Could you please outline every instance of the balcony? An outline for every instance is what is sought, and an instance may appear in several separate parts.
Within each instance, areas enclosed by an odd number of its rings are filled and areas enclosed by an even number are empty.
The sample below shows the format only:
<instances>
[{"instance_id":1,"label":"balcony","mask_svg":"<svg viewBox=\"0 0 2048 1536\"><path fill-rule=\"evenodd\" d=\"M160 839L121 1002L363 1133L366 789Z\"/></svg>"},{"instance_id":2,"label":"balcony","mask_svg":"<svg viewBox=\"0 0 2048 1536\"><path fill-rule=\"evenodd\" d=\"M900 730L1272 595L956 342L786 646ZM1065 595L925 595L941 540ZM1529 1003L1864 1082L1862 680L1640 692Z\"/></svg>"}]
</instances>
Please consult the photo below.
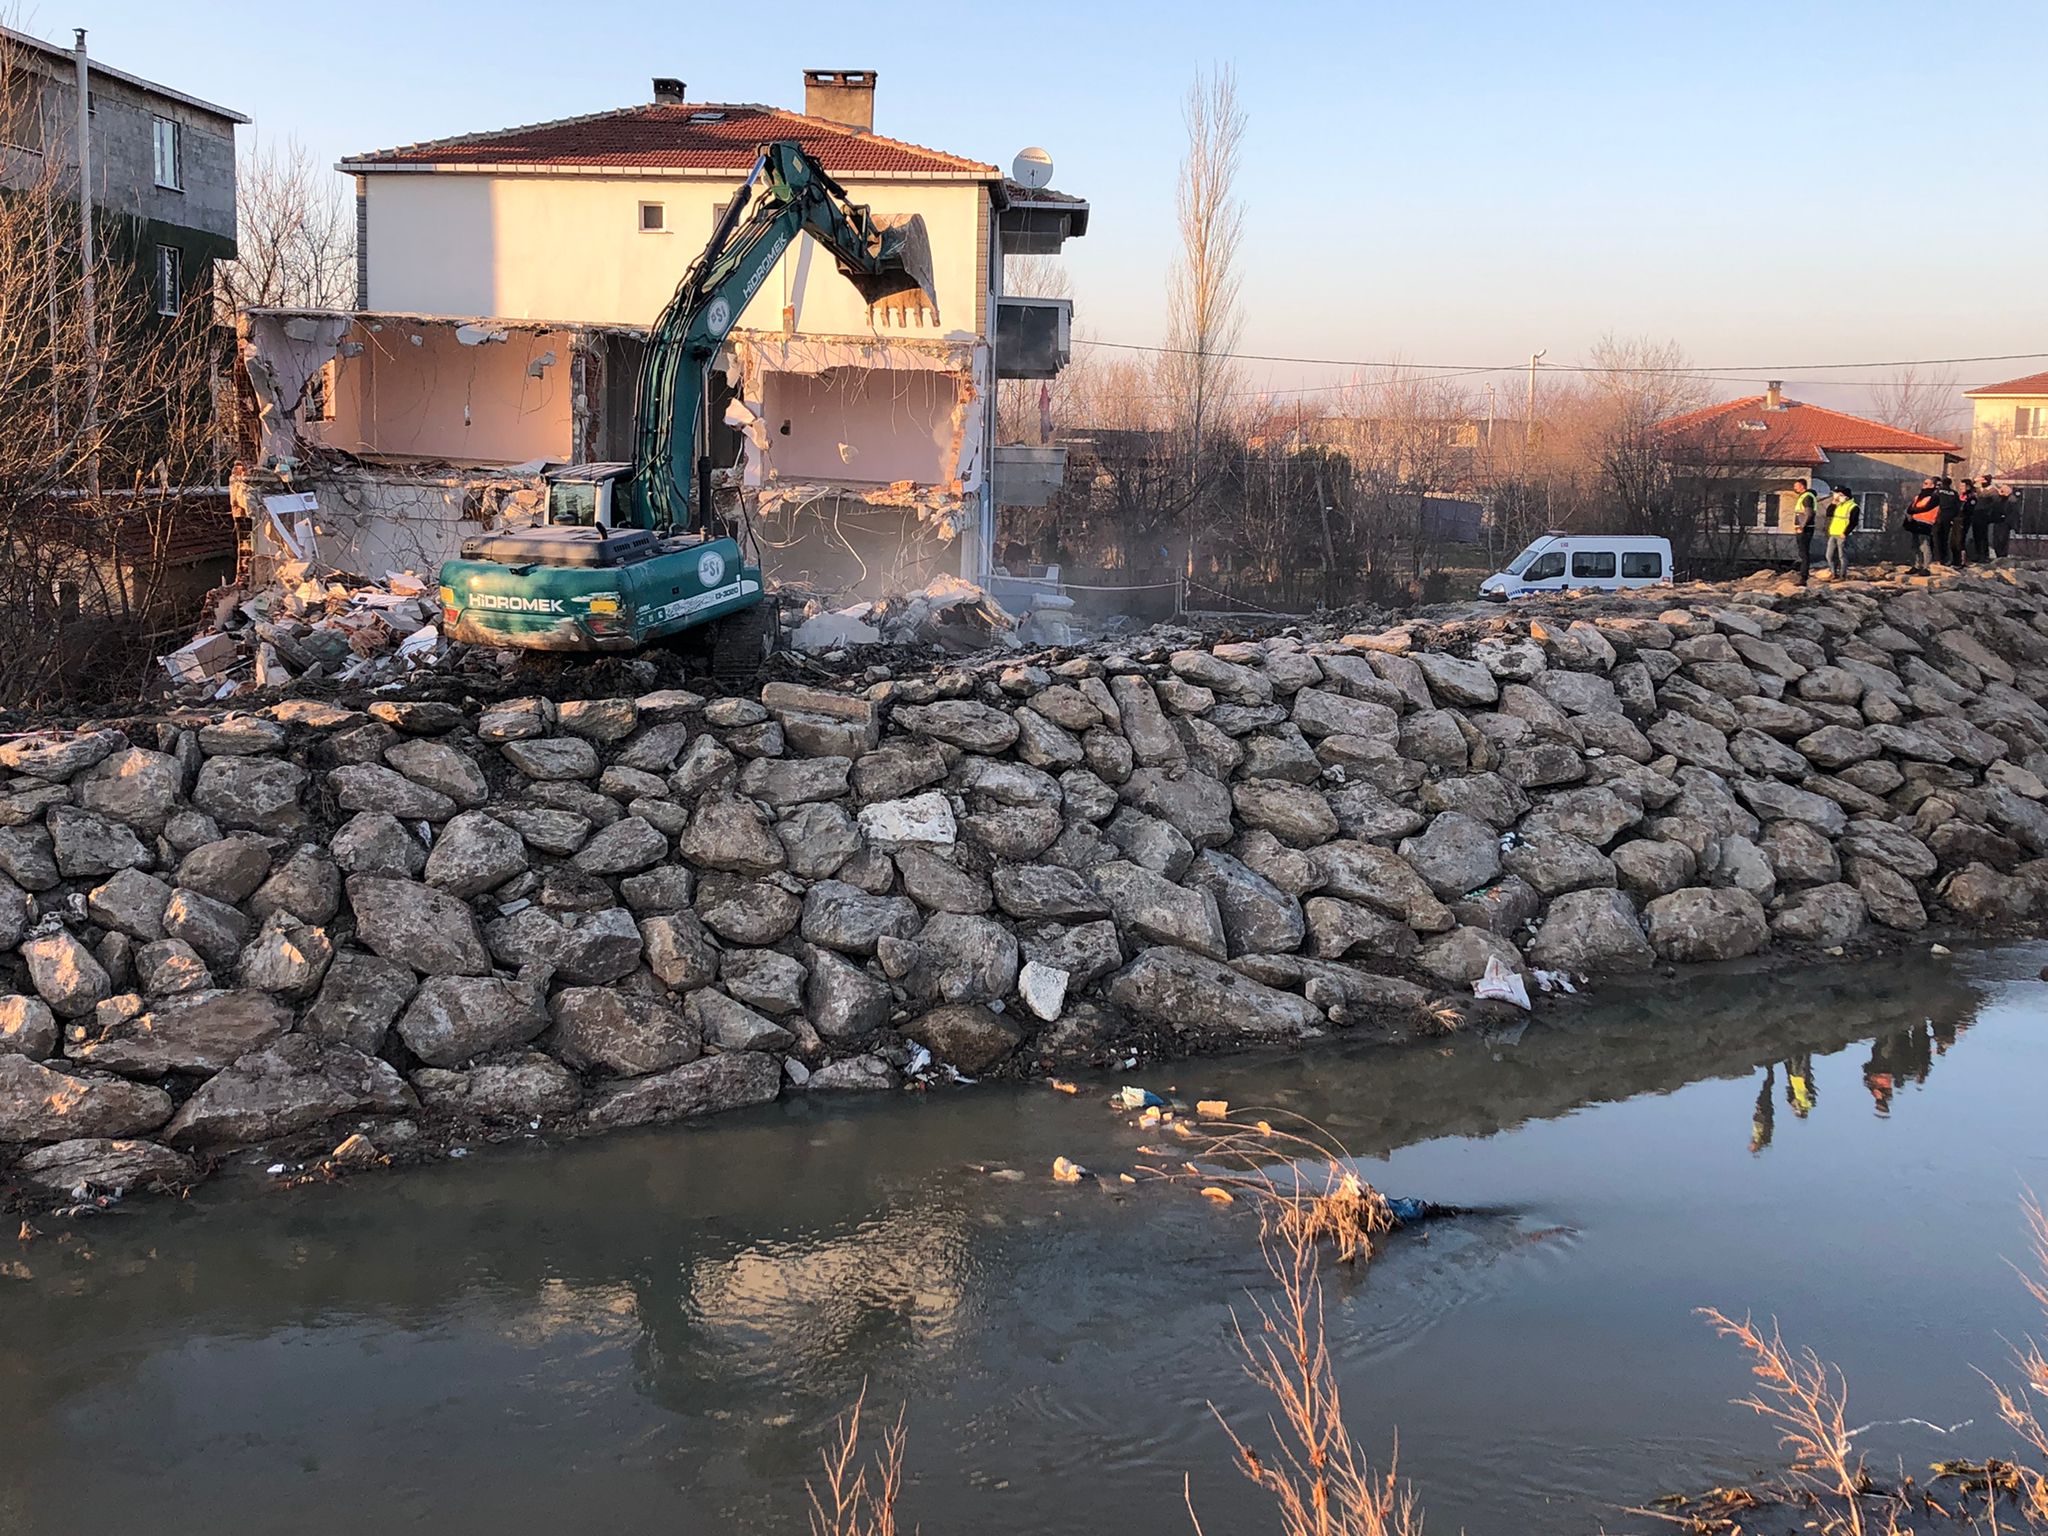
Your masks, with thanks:
<instances>
[{"instance_id":1,"label":"balcony","mask_svg":"<svg viewBox=\"0 0 2048 1536\"><path fill-rule=\"evenodd\" d=\"M1060 298L1033 298L1003 296L998 299L995 370L999 379L1052 379L1071 359L1071 300Z\"/></svg>"},{"instance_id":2,"label":"balcony","mask_svg":"<svg viewBox=\"0 0 2048 1536\"><path fill-rule=\"evenodd\" d=\"M1034 508L1046 506L1065 480L1066 448L1062 445L998 445L994 451L994 491L997 505L1008 507Z\"/></svg>"}]
</instances>

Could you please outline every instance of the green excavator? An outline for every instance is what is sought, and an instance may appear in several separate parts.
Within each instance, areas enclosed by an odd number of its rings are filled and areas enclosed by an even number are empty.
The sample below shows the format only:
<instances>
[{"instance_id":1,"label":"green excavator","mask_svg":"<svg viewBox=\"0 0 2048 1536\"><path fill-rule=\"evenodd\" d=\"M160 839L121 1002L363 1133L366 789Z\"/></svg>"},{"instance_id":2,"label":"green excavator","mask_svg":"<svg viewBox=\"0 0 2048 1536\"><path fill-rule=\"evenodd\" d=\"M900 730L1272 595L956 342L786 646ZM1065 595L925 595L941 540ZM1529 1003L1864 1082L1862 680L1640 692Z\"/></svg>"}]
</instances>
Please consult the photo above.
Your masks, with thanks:
<instances>
[{"instance_id":1,"label":"green excavator","mask_svg":"<svg viewBox=\"0 0 2048 1536\"><path fill-rule=\"evenodd\" d=\"M921 217L879 218L857 203L794 142L765 143L741 193L725 208L709 243L682 280L649 336L638 380L633 460L568 466L548 473L546 523L465 540L459 558L442 565L439 580L444 634L450 639L487 645L574 653L630 650L691 631L707 631L714 673L752 673L775 647L777 620L758 565L747 563L734 526L712 518L709 369L731 328L788 247L803 233L820 242L870 305L918 292L937 305L928 240Z\"/></svg>"}]
</instances>

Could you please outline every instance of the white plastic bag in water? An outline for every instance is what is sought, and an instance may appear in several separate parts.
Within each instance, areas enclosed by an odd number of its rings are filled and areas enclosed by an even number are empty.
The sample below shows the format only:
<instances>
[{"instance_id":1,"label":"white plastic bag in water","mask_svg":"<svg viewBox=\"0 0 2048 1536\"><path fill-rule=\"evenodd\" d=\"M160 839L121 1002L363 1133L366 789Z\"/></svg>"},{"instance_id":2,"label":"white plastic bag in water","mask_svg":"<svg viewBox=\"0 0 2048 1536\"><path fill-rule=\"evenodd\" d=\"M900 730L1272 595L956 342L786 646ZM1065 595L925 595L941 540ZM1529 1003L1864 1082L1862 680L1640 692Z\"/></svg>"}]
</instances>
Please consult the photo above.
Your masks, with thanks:
<instances>
[{"instance_id":1,"label":"white plastic bag in water","mask_svg":"<svg viewBox=\"0 0 2048 1536\"><path fill-rule=\"evenodd\" d=\"M1532 1005L1526 986L1519 972L1506 966L1498 957L1489 958L1484 974L1473 985L1475 996L1482 999L1496 999L1508 1001L1527 1011Z\"/></svg>"}]
</instances>

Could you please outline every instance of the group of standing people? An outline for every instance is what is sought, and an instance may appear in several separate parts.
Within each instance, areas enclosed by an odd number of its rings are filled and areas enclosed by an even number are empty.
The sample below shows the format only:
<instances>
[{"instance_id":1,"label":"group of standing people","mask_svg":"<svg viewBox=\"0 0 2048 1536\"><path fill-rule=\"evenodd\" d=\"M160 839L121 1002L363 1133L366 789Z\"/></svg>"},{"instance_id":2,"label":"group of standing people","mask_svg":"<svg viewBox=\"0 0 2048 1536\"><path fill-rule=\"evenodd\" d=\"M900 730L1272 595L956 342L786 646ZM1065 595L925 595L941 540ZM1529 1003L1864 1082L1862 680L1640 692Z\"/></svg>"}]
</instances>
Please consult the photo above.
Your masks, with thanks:
<instances>
[{"instance_id":1,"label":"group of standing people","mask_svg":"<svg viewBox=\"0 0 2048 1536\"><path fill-rule=\"evenodd\" d=\"M1906 526L1914 541L1914 570L1926 572L1936 563L1959 566L2008 556L2017 501L2011 488L1986 474L1974 483L1966 476L1958 484L1949 477L1928 476L1906 515ZM1852 492L1840 486L1830 492L1825 503L1819 502L1807 479L1794 480L1793 528L1799 556L1797 578L1801 586L1808 582L1814 537L1825 522L1827 566L1837 580L1848 576L1848 537L1855 526L1859 506Z\"/></svg>"},{"instance_id":2,"label":"group of standing people","mask_svg":"<svg viewBox=\"0 0 2048 1536\"><path fill-rule=\"evenodd\" d=\"M1958 484L1949 477L1928 476L1907 513L1907 525L1915 544L1914 569L1924 572L1937 563L1962 567L1972 562L2005 557L2009 551L2015 498L2010 487L1985 474L1974 485L1967 476Z\"/></svg>"},{"instance_id":3,"label":"group of standing people","mask_svg":"<svg viewBox=\"0 0 2048 1536\"><path fill-rule=\"evenodd\" d=\"M1831 491L1825 509L1818 506L1816 496L1805 478L1794 480L1795 501L1793 523L1799 555L1798 582L1803 586L1807 584L1812 563L1812 545L1817 526L1824 512L1827 532L1826 561L1835 579L1846 579L1849 573L1848 537L1854 527L1859 507L1851 492L1839 487Z\"/></svg>"}]
</instances>

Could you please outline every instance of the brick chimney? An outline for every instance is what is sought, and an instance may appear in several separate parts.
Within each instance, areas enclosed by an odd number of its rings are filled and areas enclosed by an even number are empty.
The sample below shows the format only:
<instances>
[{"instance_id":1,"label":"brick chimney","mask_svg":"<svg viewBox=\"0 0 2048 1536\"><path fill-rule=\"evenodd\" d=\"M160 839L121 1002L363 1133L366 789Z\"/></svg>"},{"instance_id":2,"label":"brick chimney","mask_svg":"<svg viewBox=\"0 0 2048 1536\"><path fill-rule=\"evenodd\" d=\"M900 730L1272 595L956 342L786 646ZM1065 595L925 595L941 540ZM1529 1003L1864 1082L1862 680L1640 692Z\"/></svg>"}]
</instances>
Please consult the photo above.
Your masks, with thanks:
<instances>
[{"instance_id":1,"label":"brick chimney","mask_svg":"<svg viewBox=\"0 0 2048 1536\"><path fill-rule=\"evenodd\" d=\"M873 110L876 73L870 70L805 69L804 74L805 95L804 114L865 132L872 132L874 120Z\"/></svg>"},{"instance_id":2,"label":"brick chimney","mask_svg":"<svg viewBox=\"0 0 2048 1536\"><path fill-rule=\"evenodd\" d=\"M1782 389L1782 381L1773 380L1767 383L1764 403L1765 409L1773 411L1782 410L1786 407Z\"/></svg>"},{"instance_id":3,"label":"brick chimney","mask_svg":"<svg viewBox=\"0 0 2048 1536\"><path fill-rule=\"evenodd\" d=\"M672 77L654 77L652 83L655 104L675 105L684 103L687 98L687 90L685 82L680 79Z\"/></svg>"}]
</instances>

